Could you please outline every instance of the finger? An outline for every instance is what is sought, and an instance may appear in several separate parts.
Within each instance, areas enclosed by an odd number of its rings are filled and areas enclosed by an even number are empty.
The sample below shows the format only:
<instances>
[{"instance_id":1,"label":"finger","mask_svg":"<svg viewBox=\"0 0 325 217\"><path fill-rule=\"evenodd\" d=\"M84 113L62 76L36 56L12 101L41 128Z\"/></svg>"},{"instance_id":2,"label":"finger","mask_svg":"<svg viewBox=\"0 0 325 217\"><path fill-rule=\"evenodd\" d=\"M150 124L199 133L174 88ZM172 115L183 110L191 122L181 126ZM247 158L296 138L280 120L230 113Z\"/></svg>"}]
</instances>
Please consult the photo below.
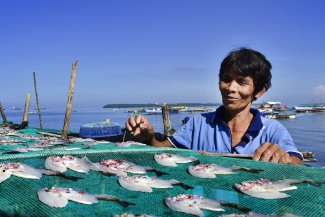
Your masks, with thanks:
<instances>
[{"instance_id":1,"label":"finger","mask_svg":"<svg viewBox=\"0 0 325 217\"><path fill-rule=\"evenodd\" d=\"M144 122L145 119L146 121L146 118L144 116L140 115L136 115L135 117L135 121L138 126L139 124Z\"/></svg>"},{"instance_id":2,"label":"finger","mask_svg":"<svg viewBox=\"0 0 325 217\"><path fill-rule=\"evenodd\" d=\"M265 150L260 159L260 161L269 162L274 153L278 151L280 148L277 144L273 143L268 147L269 148Z\"/></svg>"},{"instance_id":3,"label":"finger","mask_svg":"<svg viewBox=\"0 0 325 217\"><path fill-rule=\"evenodd\" d=\"M132 128L136 127L136 123L133 116L130 116L128 120L129 124Z\"/></svg>"},{"instance_id":4,"label":"finger","mask_svg":"<svg viewBox=\"0 0 325 217\"><path fill-rule=\"evenodd\" d=\"M130 125L128 121L125 122L125 127L128 132L131 132L132 131L132 127Z\"/></svg>"},{"instance_id":5,"label":"finger","mask_svg":"<svg viewBox=\"0 0 325 217\"><path fill-rule=\"evenodd\" d=\"M259 161L261 157L264 152L269 146L270 145L272 144L268 142L264 142L259 148L257 148L254 154L252 159L255 160Z\"/></svg>"},{"instance_id":6,"label":"finger","mask_svg":"<svg viewBox=\"0 0 325 217\"><path fill-rule=\"evenodd\" d=\"M278 163L281 158L286 152L282 149L279 149L275 152L274 152L270 160L270 162Z\"/></svg>"},{"instance_id":7,"label":"finger","mask_svg":"<svg viewBox=\"0 0 325 217\"><path fill-rule=\"evenodd\" d=\"M286 153L283 155L282 156L279 161L279 163L286 164L291 164L292 162L292 160L289 154L287 153Z\"/></svg>"}]
</instances>

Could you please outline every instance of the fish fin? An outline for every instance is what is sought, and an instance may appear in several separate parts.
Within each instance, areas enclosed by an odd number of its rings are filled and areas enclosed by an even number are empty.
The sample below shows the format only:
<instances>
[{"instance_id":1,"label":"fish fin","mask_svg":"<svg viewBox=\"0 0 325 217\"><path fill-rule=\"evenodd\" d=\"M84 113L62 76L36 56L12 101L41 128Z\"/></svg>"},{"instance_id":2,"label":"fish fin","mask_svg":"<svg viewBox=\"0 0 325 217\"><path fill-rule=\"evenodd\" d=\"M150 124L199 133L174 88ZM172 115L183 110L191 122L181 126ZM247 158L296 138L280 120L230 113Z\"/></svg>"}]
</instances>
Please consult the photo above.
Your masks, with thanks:
<instances>
[{"instance_id":1,"label":"fish fin","mask_svg":"<svg viewBox=\"0 0 325 217\"><path fill-rule=\"evenodd\" d=\"M253 173L260 174L258 173L265 170L263 170L253 169L244 167L234 166L234 165L228 168L231 168L229 169L236 170L245 170Z\"/></svg>"},{"instance_id":2,"label":"fish fin","mask_svg":"<svg viewBox=\"0 0 325 217\"><path fill-rule=\"evenodd\" d=\"M324 181L317 181L313 180L300 179L299 182L301 180L302 182L306 182L311 184L317 187L321 187L321 185L325 183Z\"/></svg>"},{"instance_id":3,"label":"fish fin","mask_svg":"<svg viewBox=\"0 0 325 217\"><path fill-rule=\"evenodd\" d=\"M83 179L85 178L72 176L59 172L58 171L56 175L59 176L60 176L69 180L76 181L78 181L78 179Z\"/></svg>"},{"instance_id":4,"label":"fish fin","mask_svg":"<svg viewBox=\"0 0 325 217\"><path fill-rule=\"evenodd\" d=\"M242 192L250 196L258 198L269 199L273 199L286 198L292 196L290 195L276 191L274 192L255 192L248 190L243 190Z\"/></svg>"},{"instance_id":5,"label":"fish fin","mask_svg":"<svg viewBox=\"0 0 325 217\"><path fill-rule=\"evenodd\" d=\"M136 204L122 200L119 198L111 195L107 195L103 194L104 195L96 195L97 200L115 201L119 203L122 206L126 208L127 207L130 205L136 205Z\"/></svg>"}]
</instances>

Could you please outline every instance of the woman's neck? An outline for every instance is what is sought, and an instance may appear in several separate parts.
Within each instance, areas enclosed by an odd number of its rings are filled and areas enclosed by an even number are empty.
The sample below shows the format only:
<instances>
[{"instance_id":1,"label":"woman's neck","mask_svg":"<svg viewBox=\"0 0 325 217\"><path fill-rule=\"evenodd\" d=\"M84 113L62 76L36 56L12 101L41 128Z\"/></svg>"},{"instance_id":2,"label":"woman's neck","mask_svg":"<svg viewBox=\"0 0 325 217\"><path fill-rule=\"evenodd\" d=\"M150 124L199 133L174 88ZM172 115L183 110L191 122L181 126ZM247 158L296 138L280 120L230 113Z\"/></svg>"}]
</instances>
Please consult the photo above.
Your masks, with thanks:
<instances>
[{"instance_id":1,"label":"woman's neck","mask_svg":"<svg viewBox=\"0 0 325 217\"><path fill-rule=\"evenodd\" d=\"M247 130L254 117L250 112L250 110L251 104L248 104L244 109L240 110L231 110L225 109L224 111L223 118L224 120L230 128L238 128L238 127L242 128L242 129L247 127Z\"/></svg>"}]
</instances>

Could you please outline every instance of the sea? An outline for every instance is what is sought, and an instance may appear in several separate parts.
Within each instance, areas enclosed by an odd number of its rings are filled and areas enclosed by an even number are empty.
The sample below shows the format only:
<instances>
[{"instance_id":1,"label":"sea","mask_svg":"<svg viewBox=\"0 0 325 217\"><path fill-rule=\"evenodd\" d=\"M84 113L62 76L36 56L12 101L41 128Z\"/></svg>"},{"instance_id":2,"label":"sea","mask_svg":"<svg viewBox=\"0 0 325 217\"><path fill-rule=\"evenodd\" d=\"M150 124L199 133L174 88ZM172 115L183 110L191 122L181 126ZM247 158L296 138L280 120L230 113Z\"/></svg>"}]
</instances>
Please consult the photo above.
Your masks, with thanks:
<instances>
[{"instance_id":1,"label":"sea","mask_svg":"<svg viewBox=\"0 0 325 217\"><path fill-rule=\"evenodd\" d=\"M325 167L325 112L317 112L315 113L297 113L295 119L288 119L278 120L290 133L299 151L303 151L314 152L317 162L305 162L306 165L317 167ZM125 123L132 114L124 111L129 109L122 109L122 111L116 112L111 108L99 108L97 109L79 109L71 113L71 116L69 126L69 131L79 132L81 125L85 124L102 122L106 119L110 119L110 122L118 123L124 129ZM41 111L42 124L44 129L51 129L62 130L65 116L65 109L46 109ZM201 115L197 112L187 113L170 114L171 124L176 130L180 129L183 126L182 121L186 117L191 118L196 115ZM155 131L163 134L164 131L162 115L145 115L153 127ZM23 110L4 110L5 114L8 121L19 124L22 122L23 116ZM30 113L28 117L29 125L31 127L40 128L39 116L38 113ZM142 108L132 108L132 110L140 109Z\"/></svg>"}]
</instances>

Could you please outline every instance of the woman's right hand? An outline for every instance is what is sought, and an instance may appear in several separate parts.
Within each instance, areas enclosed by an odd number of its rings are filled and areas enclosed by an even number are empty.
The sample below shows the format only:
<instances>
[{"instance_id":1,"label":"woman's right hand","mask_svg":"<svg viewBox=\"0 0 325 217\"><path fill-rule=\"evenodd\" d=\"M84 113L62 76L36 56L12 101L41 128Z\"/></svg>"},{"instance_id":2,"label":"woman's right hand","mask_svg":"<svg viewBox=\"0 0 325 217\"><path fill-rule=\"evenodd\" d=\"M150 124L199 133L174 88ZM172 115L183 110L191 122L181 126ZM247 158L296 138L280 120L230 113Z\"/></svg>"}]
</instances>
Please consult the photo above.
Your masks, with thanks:
<instances>
[{"instance_id":1,"label":"woman's right hand","mask_svg":"<svg viewBox=\"0 0 325 217\"><path fill-rule=\"evenodd\" d=\"M136 117L130 116L129 118L125 123L125 127L128 132L129 133L137 138L142 141L145 141L153 138L154 136L154 132L153 128L145 116L139 115L134 116Z\"/></svg>"}]
</instances>

